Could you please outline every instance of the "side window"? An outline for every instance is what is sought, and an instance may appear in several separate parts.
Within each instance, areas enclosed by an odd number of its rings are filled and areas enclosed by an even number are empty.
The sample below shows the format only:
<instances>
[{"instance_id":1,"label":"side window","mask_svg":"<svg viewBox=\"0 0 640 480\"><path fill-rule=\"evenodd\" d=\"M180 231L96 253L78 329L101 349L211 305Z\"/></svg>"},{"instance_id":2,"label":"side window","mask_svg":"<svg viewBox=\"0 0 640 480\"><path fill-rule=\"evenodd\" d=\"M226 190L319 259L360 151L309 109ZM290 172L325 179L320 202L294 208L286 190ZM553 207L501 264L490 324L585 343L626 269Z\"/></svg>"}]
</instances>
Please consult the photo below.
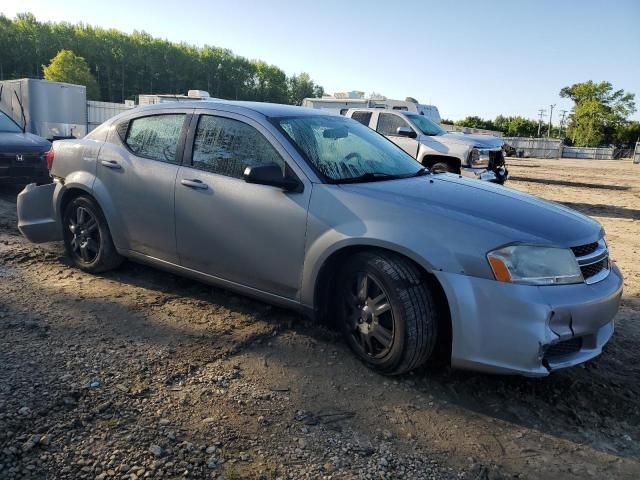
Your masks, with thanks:
<instances>
[{"instance_id":1,"label":"side window","mask_svg":"<svg viewBox=\"0 0 640 480\"><path fill-rule=\"evenodd\" d=\"M343 116L347 113L348 109L349 108L344 108L342 109L341 109L339 113Z\"/></svg>"},{"instance_id":2,"label":"side window","mask_svg":"<svg viewBox=\"0 0 640 480\"><path fill-rule=\"evenodd\" d=\"M285 172L285 163L276 150L262 134L250 125L233 119L208 115L202 115L199 120L194 142L193 153L193 167L218 174L242 179L245 167L267 164L277 164Z\"/></svg>"},{"instance_id":3,"label":"side window","mask_svg":"<svg viewBox=\"0 0 640 480\"><path fill-rule=\"evenodd\" d=\"M370 123L371 115L372 117L372 112L358 111L352 114L351 118L368 127Z\"/></svg>"},{"instance_id":4,"label":"side window","mask_svg":"<svg viewBox=\"0 0 640 480\"><path fill-rule=\"evenodd\" d=\"M143 157L164 162L173 163L178 163L176 160L176 152L179 139L185 116L185 114L162 114L152 116L136 118L131 121L125 137L125 142L134 154Z\"/></svg>"},{"instance_id":5,"label":"side window","mask_svg":"<svg viewBox=\"0 0 640 480\"><path fill-rule=\"evenodd\" d=\"M377 128L376 130L381 134L387 136L397 136L397 128L402 127L406 127L410 128L407 122L403 120L400 116L395 115L386 113L380 113L379 115Z\"/></svg>"}]
</instances>

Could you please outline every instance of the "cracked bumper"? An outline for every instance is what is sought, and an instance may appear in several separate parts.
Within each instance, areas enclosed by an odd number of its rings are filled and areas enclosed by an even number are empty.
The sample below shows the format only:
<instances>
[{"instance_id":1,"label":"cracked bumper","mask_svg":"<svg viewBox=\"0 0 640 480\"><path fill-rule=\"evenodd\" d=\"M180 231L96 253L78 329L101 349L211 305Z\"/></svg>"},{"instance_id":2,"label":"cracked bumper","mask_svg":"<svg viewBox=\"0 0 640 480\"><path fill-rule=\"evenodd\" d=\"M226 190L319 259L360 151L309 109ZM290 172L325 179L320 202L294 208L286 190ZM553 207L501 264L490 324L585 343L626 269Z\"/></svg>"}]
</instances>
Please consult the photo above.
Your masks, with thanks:
<instances>
[{"instance_id":1,"label":"cracked bumper","mask_svg":"<svg viewBox=\"0 0 640 480\"><path fill-rule=\"evenodd\" d=\"M622 290L622 275L615 265L606 279L594 284L559 285L541 287L510 284L456 274L441 272L436 273L446 293L450 305L452 320L452 366L491 373L518 374L529 376L545 376L554 370L576 365L598 356L614 331L614 319L619 307ZM550 352L558 352L552 346L569 341L578 346L574 350L551 356Z\"/></svg>"},{"instance_id":2,"label":"cracked bumper","mask_svg":"<svg viewBox=\"0 0 640 480\"><path fill-rule=\"evenodd\" d=\"M41 186L32 183L26 186L20 193L17 198L18 227L21 233L29 240L35 243L39 243L62 240L62 231L60 222L55 211L55 199L65 187L59 183L53 183Z\"/></svg>"},{"instance_id":3,"label":"cracked bumper","mask_svg":"<svg viewBox=\"0 0 640 480\"><path fill-rule=\"evenodd\" d=\"M490 170L486 168L479 168L461 167L461 175L467 177L490 182L503 184L508 178L508 172L506 168L502 167L498 168L494 170Z\"/></svg>"}]
</instances>

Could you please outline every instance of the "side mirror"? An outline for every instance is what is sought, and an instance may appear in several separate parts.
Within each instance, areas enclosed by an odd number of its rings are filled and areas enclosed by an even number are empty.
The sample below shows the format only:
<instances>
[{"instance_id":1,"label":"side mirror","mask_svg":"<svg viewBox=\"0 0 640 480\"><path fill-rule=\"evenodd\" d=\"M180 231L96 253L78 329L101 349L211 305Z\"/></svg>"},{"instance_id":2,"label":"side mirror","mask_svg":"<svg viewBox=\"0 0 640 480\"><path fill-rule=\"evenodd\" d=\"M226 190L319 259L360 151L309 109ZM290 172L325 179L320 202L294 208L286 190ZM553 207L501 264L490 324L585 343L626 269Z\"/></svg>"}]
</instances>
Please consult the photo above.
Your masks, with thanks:
<instances>
[{"instance_id":1,"label":"side mirror","mask_svg":"<svg viewBox=\"0 0 640 480\"><path fill-rule=\"evenodd\" d=\"M269 165L247 166L244 172L244 180L248 183L267 185L277 187L287 191L302 191L302 185L297 179L289 178L283 176L281 167L274 164Z\"/></svg>"},{"instance_id":2,"label":"side mirror","mask_svg":"<svg viewBox=\"0 0 640 480\"><path fill-rule=\"evenodd\" d=\"M417 136L416 132L412 129L408 127L398 127L395 133L399 136L411 138L416 138Z\"/></svg>"}]
</instances>

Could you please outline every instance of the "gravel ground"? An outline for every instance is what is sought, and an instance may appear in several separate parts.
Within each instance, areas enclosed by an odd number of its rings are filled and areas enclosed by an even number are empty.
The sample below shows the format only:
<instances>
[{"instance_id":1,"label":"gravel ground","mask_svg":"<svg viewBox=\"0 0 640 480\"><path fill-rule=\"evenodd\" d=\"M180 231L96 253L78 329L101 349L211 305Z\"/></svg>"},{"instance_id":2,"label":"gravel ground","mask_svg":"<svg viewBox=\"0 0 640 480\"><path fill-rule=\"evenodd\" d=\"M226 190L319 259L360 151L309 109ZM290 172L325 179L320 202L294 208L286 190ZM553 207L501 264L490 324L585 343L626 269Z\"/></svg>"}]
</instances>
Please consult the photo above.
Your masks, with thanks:
<instances>
[{"instance_id":1,"label":"gravel ground","mask_svg":"<svg viewBox=\"0 0 640 480\"><path fill-rule=\"evenodd\" d=\"M373 373L356 361L335 332L288 312L228 292L129 262L117 271L95 277L70 267L60 244L32 245L21 239L15 226L15 189L0 186L0 478L122 479L151 478L217 478L234 479L363 478L486 479L519 478L640 478L640 470L640 274L640 167L626 162L545 161L511 160L512 187L562 202L597 218L606 228L614 257L625 274L625 293L614 337L601 357L582 366L557 372L546 379L491 376L467 372L424 369L402 377L386 378Z\"/></svg>"}]
</instances>

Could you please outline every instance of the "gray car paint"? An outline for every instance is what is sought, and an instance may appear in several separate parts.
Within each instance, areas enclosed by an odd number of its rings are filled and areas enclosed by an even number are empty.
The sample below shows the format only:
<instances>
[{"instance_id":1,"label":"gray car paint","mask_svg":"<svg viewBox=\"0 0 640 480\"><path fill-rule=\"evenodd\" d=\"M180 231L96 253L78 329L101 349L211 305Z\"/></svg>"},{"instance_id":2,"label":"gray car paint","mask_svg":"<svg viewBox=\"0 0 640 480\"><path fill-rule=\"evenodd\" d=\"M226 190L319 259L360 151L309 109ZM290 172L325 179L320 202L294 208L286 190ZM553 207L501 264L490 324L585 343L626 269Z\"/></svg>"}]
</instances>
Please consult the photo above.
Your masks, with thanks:
<instances>
[{"instance_id":1,"label":"gray car paint","mask_svg":"<svg viewBox=\"0 0 640 480\"><path fill-rule=\"evenodd\" d=\"M319 111L295 107L239 102L184 103L173 106L154 106L127 112L108 122L83 140L56 142L53 174L65 180L45 195L33 186L21 193L19 201L20 230L33 241L57 240L54 226L60 222L60 202L67 191L77 187L91 194L102 207L118 251L131 258L312 314L318 309L316 284L322 267L332 255L350 246L385 248L409 257L439 280L449 303L452 325L452 365L492 372L546 375L550 370L542 365L542 353L547 345L566 338L566 332L579 332L588 341L580 352L551 368L570 366L599 354L611 333L622 290L622 278L616 267L599 283L542 287L496 283L485 256L490 250L513 243L568 247L598 241L604 233L597 222L572 210L510 189L445 174L361 184L337 185L323 183L298 152L268 120L269 116L322 115ZM305 187L299 194L194 170L189 167L139 166L139 160L128 155L113 128L123 119L163 111L191 113L194 109L242 119L258 128L279 152ZM112 172L103 175L100 167L102 160L123 162L119 175L133 177L118 183ZM180 185L180 180L194 177L208 183L210 189L196 193ZM155 208L162 204L164 224ZM138 218L146 212L151 212L149 221ZM175 198L175 211L166 199Z\"/></svg>"}]
</instances>

